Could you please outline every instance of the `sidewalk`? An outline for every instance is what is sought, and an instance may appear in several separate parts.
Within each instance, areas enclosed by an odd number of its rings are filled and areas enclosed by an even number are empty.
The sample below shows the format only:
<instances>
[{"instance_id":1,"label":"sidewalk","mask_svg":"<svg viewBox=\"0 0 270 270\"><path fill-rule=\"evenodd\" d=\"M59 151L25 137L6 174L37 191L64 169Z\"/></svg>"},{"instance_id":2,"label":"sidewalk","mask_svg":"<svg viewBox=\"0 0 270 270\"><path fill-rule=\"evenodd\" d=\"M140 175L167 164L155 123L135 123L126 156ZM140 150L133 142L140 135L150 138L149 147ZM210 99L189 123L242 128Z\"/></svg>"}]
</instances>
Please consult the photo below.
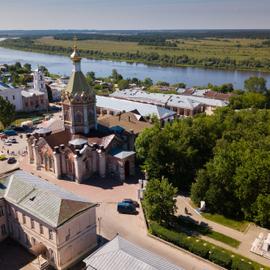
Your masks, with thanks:
<instances>
[{"instance_id":1,"label":"sidewalk","mask_svg":"<svg viewBox=\"0 0 270 270\"><path fill-rule=\"evenodd\" d=\"M179 206L177 212L178 215L184 215L184 208L187 207L188 211L192 213L192 217L195 221L202 222L208 225L212 230L223 234L231 237L241 242L238 248L234 248L230 246L216 240L210 238L206 236L201 236L201 238L212 243L217 245L221 247L232 251L264 265L269 267L270 263L270 260L250 252L250 250L252 243L261 231L265 234L270 231L266 229L260 227L253 224L251 224L245 232L241 232L233 229L214 222L207 219L197 213L190 203L190 198L182 196L177 196L177 205Z\"/></svg>"}]
</instances>

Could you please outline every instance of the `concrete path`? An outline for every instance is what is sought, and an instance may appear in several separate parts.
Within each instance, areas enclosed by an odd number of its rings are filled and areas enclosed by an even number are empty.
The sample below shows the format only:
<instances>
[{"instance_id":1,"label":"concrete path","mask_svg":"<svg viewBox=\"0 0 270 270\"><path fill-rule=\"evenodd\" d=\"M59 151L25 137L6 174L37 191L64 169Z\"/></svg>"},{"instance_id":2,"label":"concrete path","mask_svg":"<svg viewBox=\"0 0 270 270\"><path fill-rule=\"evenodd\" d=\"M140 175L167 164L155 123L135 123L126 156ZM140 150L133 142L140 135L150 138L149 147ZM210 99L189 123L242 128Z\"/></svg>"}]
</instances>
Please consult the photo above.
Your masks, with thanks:
<instances>
[{"instance_id":1,"label":"concrete path","mask_svg":"<svg viewBox=\"0 0 270 270\"><path fill-rule=\"evenodd\" d=\"M177 204L178 208L177 213L179 215L185 215L184 208L186 207L191 214L191 218L199 222L203 222L207 224L213 230L219 232L223 234L231 237L241 242L238 248L234 248L221 242L217 241L203 235L202 238L212 243L220 246L227 249L246 257L252 260L262 264L266 266L270 266L270 260L263 257L250 252L250 249L255 238L262 232L265 234L270 233L270 231L266 229L260 227L253 224L250 224L248 228L245 232L241 232L233 229L214 222L207 219L202 216L191 206L189 197L181 196L177 196Z\"/></svg>"}]
</instances>

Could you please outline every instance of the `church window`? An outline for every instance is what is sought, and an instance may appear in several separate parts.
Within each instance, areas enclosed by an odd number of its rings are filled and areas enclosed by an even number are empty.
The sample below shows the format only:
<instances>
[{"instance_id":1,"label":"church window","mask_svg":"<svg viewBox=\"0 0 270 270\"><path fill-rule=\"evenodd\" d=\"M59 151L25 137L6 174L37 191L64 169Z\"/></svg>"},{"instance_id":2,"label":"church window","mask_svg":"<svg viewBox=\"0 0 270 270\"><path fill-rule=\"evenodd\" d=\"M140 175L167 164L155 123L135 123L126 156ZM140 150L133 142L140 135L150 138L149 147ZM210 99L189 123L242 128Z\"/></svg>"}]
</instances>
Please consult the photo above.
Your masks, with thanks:
<instances>
[{"instance_id":1,"label":"church window","mask_svg":"<svg viewBox=\"0 0 270 270\"><path fill-rule=\"evenodd\" d=\"M75 122L80 123L82 123L82 119L83 120L81 112L77 111L79 112L76 112L75 117Z\"/></svg>"}]
</instances>

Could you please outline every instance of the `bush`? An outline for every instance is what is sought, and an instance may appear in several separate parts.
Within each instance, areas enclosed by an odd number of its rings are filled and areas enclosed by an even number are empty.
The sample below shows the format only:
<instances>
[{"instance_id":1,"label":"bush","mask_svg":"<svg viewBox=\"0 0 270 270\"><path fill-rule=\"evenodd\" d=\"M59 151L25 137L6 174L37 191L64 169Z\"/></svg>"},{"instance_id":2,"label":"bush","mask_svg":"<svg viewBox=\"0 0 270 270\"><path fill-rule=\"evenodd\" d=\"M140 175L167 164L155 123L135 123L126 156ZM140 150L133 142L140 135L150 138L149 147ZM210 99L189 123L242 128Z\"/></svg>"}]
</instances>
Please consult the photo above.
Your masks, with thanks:
<instances>
[{"instance_id":1,"label":"bush","mask_svg":"<svg viewBox=\"0 0 270 270\"><path fill-rule=\"evenodd\" d=\"M3 161L7 159L5 155L0 155L0 161Z\"/></svg>"},{"instance_id":2,"label":"bush","mask_svg":"<svg viewBox=\"0 0 270 270\"><path fill-rule=\"evenodd\" d=\"M237 258L233 259L233 260L231 269L234 270L254 270L254 267L250 264L244 261L242 261L238 258Z\"/></svg>"},{"instance_id":3,"label":"bush","mask_svg":"<svg viewBox=\"0 0 270 270\"><path fill-rule=\"evenodd\" d=\"M228 254L216 249L210 252L212 253L209 255L209 259L213 262L221 266L229 269L231 265L231 258Z\"/></svg>"},{"instance_id":4,"label":"bush","mask_svg":"<svg viewBox=\"0 0 270 270\"><path fill-rule=\"evenodd\" d=\"M209 250L210 249L202 244L203 243L198 242L194 242L190 247L189 251L190 250L193 253L199 256L204 258L208 258Z\"/></svg>"}]
</instances>

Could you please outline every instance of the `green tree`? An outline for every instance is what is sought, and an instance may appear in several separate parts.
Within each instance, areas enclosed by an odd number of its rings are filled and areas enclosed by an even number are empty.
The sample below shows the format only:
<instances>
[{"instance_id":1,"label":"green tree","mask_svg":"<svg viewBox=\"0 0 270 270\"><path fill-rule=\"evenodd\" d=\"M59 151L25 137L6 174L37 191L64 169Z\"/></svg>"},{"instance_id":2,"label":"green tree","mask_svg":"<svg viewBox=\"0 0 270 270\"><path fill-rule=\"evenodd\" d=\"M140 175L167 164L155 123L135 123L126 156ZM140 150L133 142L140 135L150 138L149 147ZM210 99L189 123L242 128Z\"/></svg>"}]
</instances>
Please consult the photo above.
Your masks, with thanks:
<instances>
[{"instance_id":1,"label":"green tree","mask_svg":"<svg viewBox=\"0 0 270 270\"><path fill-rule=\"evenodd\" d=\"M256 108L260 109L268 107L268 100L267 96L266 96L261 93L251 92L246 92L240 95L235 95L230 98L230 102L229 106L234 109L239 109Z\"/></svg>"},{"instance_id":2,"label":"green tree","mask_svg":"<svg viewBox=\"0 0 270 270\"><path fill-rule=\"evenodd\" d=\"M129 81L127 80L123 80L123 79L119 81L118 82L118 87L120 90L127 89L129 85Z\"/></svg>"},{"instance_id":3,"label":"green tree","mask_svg":"<svg viewBox=\"0 0 270 270\"><path fill-rule=\"evenodd\" d=\"M31 64L25 63L23 67L23 69L26 71L24 72L30 73L32 69L31 66Z\"/></svg>"},{"instance_id":4,"label":"green tree","mask_svg":"<svg viewBox=\"0 0 270 270\"><path fill-rule=\"evenodd\" d=\"M267 91L266 85L267 81L262 77L257 77L253 76L255 77L250 77L249 79L245 80L244 85L245 89L248 91L252 92L256 92L263 93Z\"/></svg>"},{"instance_id":5,"label":"green tree","mask_svg":"<svg viewBox=\"0 0 270 270\"><path fill-rule=\"evenodd\" d=\"M4 127L5 128L11 124L14 119L15 115L15 106L8 101L4 99L4 98L0 96L0 121Z\"/></svg>"},{"instance_id":6,"label":"green tree","mask_svg":"<svg viewBox=\"0 0 270 270\"><path fill-rule=\"evenodd\" d=\"M153 83L152 79L147 77L147 78L144 79L143 84L146 88L148 88L152 86L153 84Z\"/></svg>"},{"instance_id":7,"label":"green tree","mask_svg":"<svg viewBox=\"0 0 270 270\"><path fill-rule=\"evenodd\" d=\"M171 216L175 214L176 208L176 200L175 198L177 194L177 189L170 184L167 179L163 179L159 180L157 179L153 179L148 182L144 196L144 203L148 217L150 220L158 222L159 224L163 223L167 223L169 221Z\"/></svg>"},{"instance_id":8,"label":"green tree","mask_svg":"<svg viewBox=\"0 0 270 270\"><path fill-rule=\"evenodd\" d=\"M111 76L114 81L114 82L118 82L118 81L123 79L122 75L118 73L116 69L113 69L112 72Z\"/></svg>"},{"instance_id":9,"label":"green tree","mask_svg":"<svg viewBox=\"0 0 270 270\"><path fill-rule=\"evenodd\" d=\"M255 219L261 226L270 228L270 210L269 212L270 206L270 194L264 195L260 194L257 199L256 204L255 210L256 212Z\"/></svg>"}]
</instances>

